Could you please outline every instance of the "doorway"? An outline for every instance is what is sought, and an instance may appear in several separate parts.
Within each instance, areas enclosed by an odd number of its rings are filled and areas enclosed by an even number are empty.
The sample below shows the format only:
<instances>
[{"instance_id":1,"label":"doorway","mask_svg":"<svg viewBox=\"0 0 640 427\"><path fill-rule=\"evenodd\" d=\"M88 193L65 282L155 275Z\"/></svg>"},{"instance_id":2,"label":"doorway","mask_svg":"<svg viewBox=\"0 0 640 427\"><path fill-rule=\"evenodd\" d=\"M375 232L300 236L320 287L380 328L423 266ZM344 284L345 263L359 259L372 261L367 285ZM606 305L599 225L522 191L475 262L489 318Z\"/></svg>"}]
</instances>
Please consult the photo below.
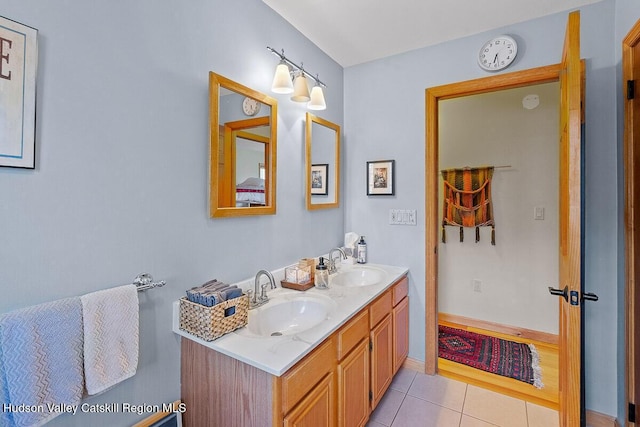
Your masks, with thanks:
<instances>
[{"instance_id":1,"label":"doorway","mask_svg":"<svg viewBox=\"0 0 640 427\"><path fill-rule=\"evenodd\" d=\"M437 370L437 346L433 345L437 342L438 334L437 330L438 262L438 248L441 236L439 236L440 225L438 221L440 207L438 203L439 177L438 179L439 165L438 123L439 109L438 103L441 100L532 85L559 81L560 65L553 65L514 73L506 74L431 88L426 91L427 117L427 124L426 137L427 141L426 158L426 214L426 290L427 298L433 297L433 301L428 300L426 315L426 344L425 371L430 374L435 374Z\"/></svg>"},{"instance_id":2,"label":"doorway","mask_svg":"<svg viewBox=\"0 0 640 427\"><path fill-rule=\"evenodd\" d=\"M563 285L562 289L549 287L549 293L559 296L559 392L560 426L585 425L584 415L582 329L582 303L587 300L597 300L597 296L583 292L583 235L582 230L583 218L582 181L584 62L580 58L580 11L569 13L561 59L559 64L426 89L425 98L426 110L425 213L426 217L425 244L425 322L425 373L436 374L438 367L438 229L438 116L440 100L554 81L560 81L559 160L559 237L558 242L559 274L557 283Z\"/></svg>"},{"instance_id":3,"label":"doorway","mask_svg":"<svg viewBox=\"0 0 640 427\"><path fill-rule=\"evenodd\" d=\"M438 303L439 256L438 252L441 240L440 212L441 206L439 198L440 186L439 173L441 166L439 137L440 133L439 120L440 102L475 95L501 92L512 89L560 82L560 65L539 68L508 74L433 88L427 89L427 146L426 169L432 173L427 173L426 194L426 203L427 255L426 259L427 269L426 283L427 289L427 298L435 296L435 304L427 304L426 315L426 352L425 371L430 374L435 374L438 369ZM557 308L557 303L550 299L549 303ZM557 379L553 380L557 384ZM453 235L458 233L449 233Z\"/></svg>"},{"instance_id":4,"label":"doorway","mask_svg":"<svg viewBox=\"0 0 640 427\"><path fill-rule=\"evenodd\" d=\"M558 216L559 148L558 144L559 82L551 82L440 100L439 105L438 132L439 171L448 170L447 176L455 176L466 168L480 172L485 165L493 168L490 182L491 219L495 219L495 230L490 226L472 227L444 226L440 228L441 240L438 250L438 324L442 326L532 345L532 366L542 369L541 376L535 375L537 368L529 372L536 385L506 377L482 372L439 357L438 366L441 374L558 410L558 300L549 297L547 286L558 281ZM439 179L439 222L442 218L444 180Z\"/></svg>"}]
</instances>

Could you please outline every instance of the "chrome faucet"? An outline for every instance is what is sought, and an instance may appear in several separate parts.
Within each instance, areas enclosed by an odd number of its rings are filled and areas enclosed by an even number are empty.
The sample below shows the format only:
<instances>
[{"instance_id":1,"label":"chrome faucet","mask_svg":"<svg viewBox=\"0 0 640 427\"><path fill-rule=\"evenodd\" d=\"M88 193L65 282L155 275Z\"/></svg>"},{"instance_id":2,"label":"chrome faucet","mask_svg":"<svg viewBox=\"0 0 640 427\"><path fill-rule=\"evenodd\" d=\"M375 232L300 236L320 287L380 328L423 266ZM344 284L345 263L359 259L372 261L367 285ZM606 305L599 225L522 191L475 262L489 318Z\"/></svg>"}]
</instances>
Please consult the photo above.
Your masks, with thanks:
<instances>
[{"instance_id":1,"label":"chrome faucet","mask_svg":"<svg viewBox=\"0 0 640 427\"><path fill-rule=\"evenodd\" d=\"M333 255L337 250L341 255L340 254L338 257L338 261L341 257L346 260L347 258L346 254L342 248L337 247L332 249L331 249L328 254L328 259L329 265L328 272L329 274L333 274L337 272L337 268Z\"/></svg>"},{"instance_id":2,"label":"chrome faucet","mask_svg":"<svg viewBox=\"0 0 640 427\"><path fill-rule=\"evenodd\" d=\"M267 289L268 284L264 284L260 285L260 279L263 275L267 277L269 281L270 289L276 289L276 284L273 275L269 271L265 270L261 270L256 273L254 284L254 290L248 290L247 294L249 297L249 309L256 308L268 302ZM258 291L260 286L260 292Z\"/></svg>"}]
</instances>

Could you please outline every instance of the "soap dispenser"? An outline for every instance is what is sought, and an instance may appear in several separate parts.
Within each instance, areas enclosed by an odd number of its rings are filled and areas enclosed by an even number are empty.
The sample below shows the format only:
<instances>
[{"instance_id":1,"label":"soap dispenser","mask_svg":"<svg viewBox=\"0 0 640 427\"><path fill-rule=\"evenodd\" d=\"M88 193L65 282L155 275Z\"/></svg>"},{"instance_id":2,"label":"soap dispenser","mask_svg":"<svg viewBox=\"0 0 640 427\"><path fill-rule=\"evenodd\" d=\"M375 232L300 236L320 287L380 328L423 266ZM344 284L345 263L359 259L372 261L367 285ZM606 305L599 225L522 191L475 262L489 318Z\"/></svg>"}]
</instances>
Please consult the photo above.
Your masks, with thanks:
<instances>
[{"instance_id":1,"label":"soap dispenser","mask_svg":"<svg viewBox=\"0 0 640 427\"><path fill-rule=\"evenodd\" d=\"M321 289L329 289L329 282L328 267L324 263L324 257L319 257L319 263L316 267L315 276L315 284L316 288Z\"/></svg>"},{"instance_id":2,"label":"soap dispenser","mask_svg":"<svg viewBox=\"0 0 640 427\"><path fill-rule=\"evenodd\" d=\"M364 239L365 236L361 236L359 241L357 244L357 263L361 264L365 264L367 261L367 247L366 243Z\"/></svg>"}]
</instances>

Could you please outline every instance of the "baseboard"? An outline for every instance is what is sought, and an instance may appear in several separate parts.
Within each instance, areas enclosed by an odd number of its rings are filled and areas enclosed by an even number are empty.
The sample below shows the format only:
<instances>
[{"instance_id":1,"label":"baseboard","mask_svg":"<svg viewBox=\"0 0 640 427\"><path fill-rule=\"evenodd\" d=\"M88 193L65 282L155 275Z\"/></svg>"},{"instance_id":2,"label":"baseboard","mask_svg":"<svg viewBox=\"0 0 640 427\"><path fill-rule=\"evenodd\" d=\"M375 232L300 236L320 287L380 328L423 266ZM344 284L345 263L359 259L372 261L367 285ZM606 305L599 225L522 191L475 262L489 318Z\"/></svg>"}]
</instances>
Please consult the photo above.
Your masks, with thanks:
<instances>
[{"instance_id":1,"label":"baseboard","mask_svg":"<svg viewBox=\"0 0 640 427\"><path fill-rule=\"evenodd\" d=\"M619 425L616 418L608 415L602 414L594 411L586 410L586 421L587 427L619 427Z\"/></svg>"},{"instance_id":2,"label":"baseboard","mask_svg":"<svg viewBox=\"0 0 640 427\"><path fill-rule=\"evenodd\" d=\"M559 341L559 335L539 331L492 322L469 318L462 316L440 312L438 315L439 322L447 322L462 325L468 328L472 328L495 332L508 335L513 338L521 338L524 340L531 340L557 346Z\"/></svg>"},{"instance_id":3,"label":"baseboard","mask_svg":"<svg viewBox=\"0 0 640 427\"><path fill-rule=\"evenodd\" d=\"M425 372L425 362L407 357L403 363L402 367L415 371L423 373Z\"/></svg>"}]
</instances>

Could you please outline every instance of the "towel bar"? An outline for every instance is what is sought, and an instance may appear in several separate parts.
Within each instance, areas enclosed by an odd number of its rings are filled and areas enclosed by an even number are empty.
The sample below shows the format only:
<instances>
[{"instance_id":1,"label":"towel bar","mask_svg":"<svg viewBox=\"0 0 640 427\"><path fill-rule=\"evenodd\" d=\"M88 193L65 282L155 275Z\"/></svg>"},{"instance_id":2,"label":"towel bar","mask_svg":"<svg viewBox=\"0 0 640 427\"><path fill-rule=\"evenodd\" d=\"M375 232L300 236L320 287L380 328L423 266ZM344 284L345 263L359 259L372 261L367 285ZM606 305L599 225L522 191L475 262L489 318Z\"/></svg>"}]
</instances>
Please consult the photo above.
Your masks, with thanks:
<instances>
[{"instance_id":1,"label":"towel bar","mask_svg":"<svg viewBox=\"0 0 640 427\"><path fill-rule=\"evenodd\" d=\"M137 291L139 292L158 287L163 287L166 283L165 281L154 282L152 276L148 273L141 273L134 279L133 284L137 287Z\"/></svg>"}]
</instances>

